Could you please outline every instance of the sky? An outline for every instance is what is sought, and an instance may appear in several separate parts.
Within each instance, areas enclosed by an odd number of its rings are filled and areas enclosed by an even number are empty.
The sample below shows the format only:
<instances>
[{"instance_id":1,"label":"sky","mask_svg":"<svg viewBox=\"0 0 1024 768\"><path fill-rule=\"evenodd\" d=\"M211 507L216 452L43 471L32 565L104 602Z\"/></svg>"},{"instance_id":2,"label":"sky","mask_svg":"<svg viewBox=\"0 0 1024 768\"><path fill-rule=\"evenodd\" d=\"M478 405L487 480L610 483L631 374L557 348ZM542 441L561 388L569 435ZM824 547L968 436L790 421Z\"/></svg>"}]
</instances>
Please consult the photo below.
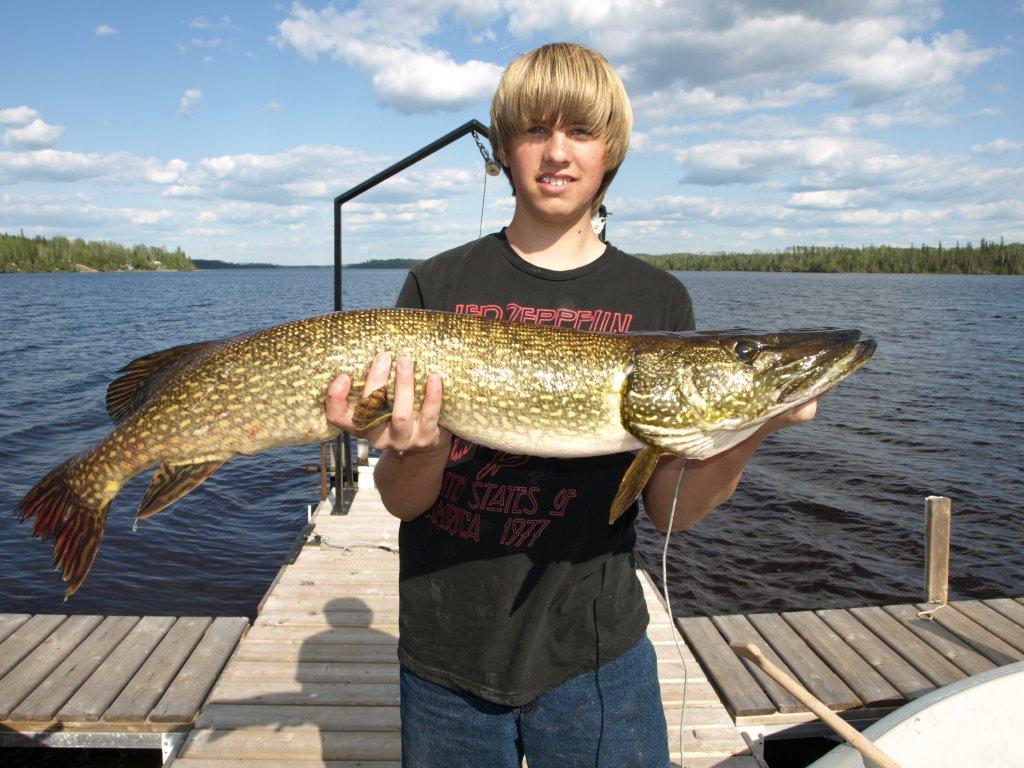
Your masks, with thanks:
<instances>
[{"instance_id":1,"label":"sky","mask_svg":"<svg viewBox=\"0 0 1024 768\"><path fill-rule=\"evenodd\" d=\"M629 154L607 197L610 240L628 252L772 250L792 245L864 245L1024 239L1024 0L812 0L629 2L602 0L416 0L335 2L3 2L0 29L0 232L181 247L190 257L285 264L329 264L333 259L332 198L473 117L486 124L490 99L502 69L518 55L546 42L572 40L600 49L624 78L636 116ZM344 261L427 257L479 235L502 227L514 208L504 178L485 178L481 154L468 136L344 207Z\"/></svg>"}]
</instances>

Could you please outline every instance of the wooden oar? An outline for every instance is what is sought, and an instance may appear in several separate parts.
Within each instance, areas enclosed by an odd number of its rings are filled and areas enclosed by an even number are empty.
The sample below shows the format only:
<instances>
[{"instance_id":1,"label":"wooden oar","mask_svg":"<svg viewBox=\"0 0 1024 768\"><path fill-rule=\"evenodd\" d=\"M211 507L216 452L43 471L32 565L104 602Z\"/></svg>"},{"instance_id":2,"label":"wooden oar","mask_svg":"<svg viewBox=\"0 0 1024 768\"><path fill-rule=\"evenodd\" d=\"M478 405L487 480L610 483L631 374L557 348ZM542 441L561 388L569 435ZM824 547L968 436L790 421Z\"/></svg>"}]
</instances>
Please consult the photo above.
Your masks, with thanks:
<instances>
[{"instance_id":1,"label":"wooden oar","mask_svg":"<svg viewBox=\"0 0 1024 768\"><path fill-rule=\"evenodd\" d=\"M734 652L753 663L806 706L826 724L866 758L870 759L881 768L901 768L898 764L884 753L870 740L833 712L796 680L777 667L765 657L756 645L749 643L735 643L730 646Z\"/></svg>"}]
</instances>

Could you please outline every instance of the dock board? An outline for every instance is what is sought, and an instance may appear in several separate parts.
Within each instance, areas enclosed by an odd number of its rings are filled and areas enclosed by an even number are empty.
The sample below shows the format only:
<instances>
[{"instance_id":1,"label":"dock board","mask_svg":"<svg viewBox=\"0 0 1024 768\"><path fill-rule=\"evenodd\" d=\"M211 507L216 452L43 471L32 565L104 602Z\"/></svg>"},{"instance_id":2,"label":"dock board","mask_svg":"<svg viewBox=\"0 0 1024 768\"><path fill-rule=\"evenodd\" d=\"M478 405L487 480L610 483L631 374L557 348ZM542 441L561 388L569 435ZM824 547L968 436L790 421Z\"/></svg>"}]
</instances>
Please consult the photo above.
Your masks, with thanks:
<instances>
[{"instance_id":1,"label":"dock board","mask_svg":"<svg viewBox=\"0 0 1024 768\"><path fill-rule=\"evenodd\" d=\"M773 661L792 675L834 711L853 721L871 721L941 686L990 669L1024 660L1024 613L1022 599L1001 598L992 600L952 601L927 616L922 614L937 606L924 604L726 616L682 618L678 622L714 690L720 695L735 723L749 731L768 733L783 726L815 721L816 717L746 661L739 662L728 646L732 642L753 642Z\"/></svg>"},{"instance_id":2,"label":"dock board","mask_svg":"<svg viewBox=\"0 0 1024 768\"><path fill-rule=\"evenodd\" d=\"M249 624L245 617L188 617L0 614L0 741L4 744L36 744L108 746L161 746L161 734L186 732Z\"/></svg>"},{"instance_id":3,"label":"dock board","mask_svg":"<svg viewBox=\"0 0 1024 768\"><path fill-rule=\"evenodd\" d=\"M399 668L396 654L398 633L398 521L385 511L377 493L370 484L361 486L347 515L332 516L328 505L321 505L314 522L322 544L303 547L294 563L284 567L262 603L259 616L220 677L196 723L172 763L175 768L210 768L236 766L363 766L367 768L396 768L400 765ZM691 767L757 768L742 737L696 661L683 644L689 670L684 731L685 766ZM673 640L674 629L650 579L639 571L652 620L648 633L656 648L673 760L679 764L679 715L683 700L683 670Z\"/></svg>"}]
</instances>

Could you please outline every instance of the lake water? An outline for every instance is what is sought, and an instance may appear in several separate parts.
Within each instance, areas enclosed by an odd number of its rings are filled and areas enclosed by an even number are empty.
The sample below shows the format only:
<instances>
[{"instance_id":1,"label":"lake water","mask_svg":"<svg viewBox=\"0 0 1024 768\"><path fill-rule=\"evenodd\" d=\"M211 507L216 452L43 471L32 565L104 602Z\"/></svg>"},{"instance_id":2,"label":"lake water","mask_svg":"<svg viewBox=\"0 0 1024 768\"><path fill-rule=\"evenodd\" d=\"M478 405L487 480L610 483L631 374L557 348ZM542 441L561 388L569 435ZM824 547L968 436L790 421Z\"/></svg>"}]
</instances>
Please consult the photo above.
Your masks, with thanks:
<instances>
[{"instance_id":1,"label":"lake water","mask_svg":"<svg viewBox=\"0 0 1024 768\"><path fill-rule=\"evenodd\" d=\"M677 615L818 608L922 599L924 496L951 495L954 506L951 591L958 598L1024 593L1024 447L1024 346L1024 279L1016 277L679 273L695 300L699 329L746 327L766 330L824 325L858 327L880 342L873 361L824 399L815 422L776 434L755 455L733 499L689 531L672 537L669 582ZM102 549L86 583L69 603L62 603L63 585L51 568L51 545L30 539L28 525L17 525L14 505L46 471L109 432L103 394L118 369L137 356L182 343L220 337L330 310L332 277L329 268L175 273L0 275L0 510L0 612L41 612L251 615L306 520L306 507L318 498L318 476L305 470L319 461L318 446L283 449L231 462L195 492L132 531L132 512L149 479L136 477L112 506ZM349 309L392 304L405 274L402 270L346 271L344 302ZM641 526L641 552L653 563L660 557L661 539L651 527Z\"/></svg>"}]
</instances>

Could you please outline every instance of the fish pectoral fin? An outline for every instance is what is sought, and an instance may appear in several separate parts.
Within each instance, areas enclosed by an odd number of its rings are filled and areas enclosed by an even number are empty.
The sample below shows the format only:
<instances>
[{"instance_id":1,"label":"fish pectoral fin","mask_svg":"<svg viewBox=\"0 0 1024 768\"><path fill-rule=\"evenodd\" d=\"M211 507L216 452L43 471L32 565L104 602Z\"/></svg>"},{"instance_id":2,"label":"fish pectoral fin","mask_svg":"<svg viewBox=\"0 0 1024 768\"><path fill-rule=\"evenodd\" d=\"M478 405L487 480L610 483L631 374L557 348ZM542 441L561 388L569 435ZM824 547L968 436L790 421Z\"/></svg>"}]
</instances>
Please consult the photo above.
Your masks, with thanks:
<instances>
[{"instance_id":1,"label":"fish pectoral fin","mask_svg":"<svg viewBox=\"0 0 1024 768\"><path fill-rule=\"evenodd\" d=\"M138 508L135 518L145 520L158 513L184 496L211 476L226 460L219 459L202 463L170 465L162 463L153 475L150 485Z\"/></svg>"},{"instance_id":2,"label":"fish pectoral fin","mask_svg":"<svg viewBox=\"0 0 1024 768\"><path fill-rule=\"evenodd\" d=\"M354 427L359 430L365 430L382 423L391 417L391 408L387 398L387 386L382 386L361 399L354 407L352 421Z\"/></svg>"},{"instance_id":3,"label":"fish pectoral fin","mask_svg":"<svg viewBox=\"0 0 1024 768\"><path fill-rule=\"evenodd\" d=\"M611 507L609 519L609 524L613 524L633 503L646 485L658 462L661 451L654 448L644 448L633 460L623 477Z\"/></svg>"}]
</instances>

